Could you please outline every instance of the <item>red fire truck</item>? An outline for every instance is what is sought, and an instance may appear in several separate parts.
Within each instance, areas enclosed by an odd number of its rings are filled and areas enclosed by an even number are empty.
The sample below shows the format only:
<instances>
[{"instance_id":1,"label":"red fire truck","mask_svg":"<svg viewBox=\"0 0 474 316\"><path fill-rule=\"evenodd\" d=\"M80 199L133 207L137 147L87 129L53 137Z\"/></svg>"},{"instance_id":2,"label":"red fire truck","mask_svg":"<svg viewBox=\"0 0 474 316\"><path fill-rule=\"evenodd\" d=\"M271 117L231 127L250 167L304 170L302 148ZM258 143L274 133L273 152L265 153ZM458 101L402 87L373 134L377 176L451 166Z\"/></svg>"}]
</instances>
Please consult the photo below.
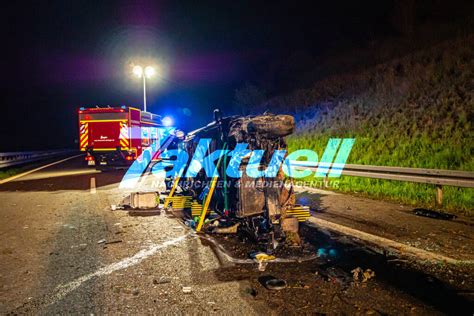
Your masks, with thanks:
<instances>
[{"instance_id":1,"label":"red fire truck","mask_svg":"<svg viewBox=\"0 0 474 316\"><path fill-rule=\"evenodd\" d=\"M86 153L85 159L89 165L95 166L114 165L128 165L137 159L141 162L148 164L151 160L154 146L159 146L162 135L166 128L162 124L160 116L131 107L124 106L120 107L107 107L81 108L78 110L79 122L79 144L80 150Z\"/></svg>"}]
</instances>

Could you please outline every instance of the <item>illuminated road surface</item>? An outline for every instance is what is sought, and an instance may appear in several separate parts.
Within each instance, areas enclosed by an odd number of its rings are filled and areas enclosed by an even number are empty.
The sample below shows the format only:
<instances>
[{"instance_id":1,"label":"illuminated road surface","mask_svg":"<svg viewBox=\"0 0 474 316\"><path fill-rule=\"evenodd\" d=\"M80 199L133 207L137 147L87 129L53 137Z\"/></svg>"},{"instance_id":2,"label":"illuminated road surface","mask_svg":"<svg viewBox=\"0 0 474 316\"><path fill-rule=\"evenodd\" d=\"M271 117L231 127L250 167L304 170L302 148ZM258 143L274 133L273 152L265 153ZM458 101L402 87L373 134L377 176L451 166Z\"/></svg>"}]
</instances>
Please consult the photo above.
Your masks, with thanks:
<instances>
[{"instance_id":1,"label":"illuminated road surface","mask_svg":"<svg viewBox=\"0 0 474 316\"><path fill-rule=\"evenodd\" d=\"M446 310L446 304L424 297L413 288L414 284L392 284L387 276L392 270L376 266L362 268L373 268L378 276L366 284L340 283L337 278L327 277L323 272L334 267L321 267L319 263L299 264L273 264L264 272L259 272L254 265L237 266L221 261L214 251L175 219L164 216L132 217L122 211L111 212L110 205L118 203L124 194L116 189L124 171L99 172L85 167L80 157L30 174L0 186L0 207L2 244L0 248L0 312L57 314L64 313L89 314L116 313L139 314L176 313L266 314L299 313L415 313L428 314ZM285 278L291 284L305 284L272 293L259 285L258 278L270 274ZM433 295L442 295L464 306L469 293L461 299L446 296L444 290L435 290ZM394 269L398 278L421 275ZM460 273L455 282L471 277ZM435 279L421 282L433 282L433 288L440 286ZM190 293L183 292L183 287L190 287ZM370 254L380 264L378 255ZM90 185L95 182L95 190ZM104 239L108 244L100 243Z\"/></svg>"}]
</instances>

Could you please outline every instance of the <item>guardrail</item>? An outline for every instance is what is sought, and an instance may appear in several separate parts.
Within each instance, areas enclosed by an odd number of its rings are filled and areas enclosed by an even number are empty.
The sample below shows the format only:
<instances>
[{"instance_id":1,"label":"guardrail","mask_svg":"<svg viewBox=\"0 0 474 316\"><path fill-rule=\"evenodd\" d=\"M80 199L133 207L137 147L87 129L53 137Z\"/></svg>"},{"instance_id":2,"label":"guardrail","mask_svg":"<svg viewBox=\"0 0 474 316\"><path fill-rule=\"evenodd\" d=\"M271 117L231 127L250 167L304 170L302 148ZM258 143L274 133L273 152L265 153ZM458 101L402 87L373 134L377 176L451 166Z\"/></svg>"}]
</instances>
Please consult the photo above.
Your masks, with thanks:
<instances>
[{"instance_id":1,"label":"guardrail","mask_svg":"<svg viewBox=\"0 0 474 316\"><path fill-rule=\"evenodd\" d=\"M50 158L54 158L54 157L76 152L76 150L65 149L63 150L35 151L25 152L10 152L0 153L0 169L3 168L23 164L37 161Z\"/></svg>"},{"instance_id":2,"label":"guardrail","mask_svg":"<svg viewBox=\"0 0 474 316\"><path fill-rule=\"evenodd\" d=\"M337 164L321 164L322 167L342 170L341 174L347 176L364 177L369 178L410 182L432 184L436 186L436 205L442 206L443 195L442 186L450 186L474 188L474 172L436 169L398 167L380 166L352 164L347 164L343 165ZM291 165L298 169L309 169L313 171L317 171L318 164L301 161L291 161ZM324 185L326 186L329 178L326 176L323 181Z\"/></svg>"}]
</instances>

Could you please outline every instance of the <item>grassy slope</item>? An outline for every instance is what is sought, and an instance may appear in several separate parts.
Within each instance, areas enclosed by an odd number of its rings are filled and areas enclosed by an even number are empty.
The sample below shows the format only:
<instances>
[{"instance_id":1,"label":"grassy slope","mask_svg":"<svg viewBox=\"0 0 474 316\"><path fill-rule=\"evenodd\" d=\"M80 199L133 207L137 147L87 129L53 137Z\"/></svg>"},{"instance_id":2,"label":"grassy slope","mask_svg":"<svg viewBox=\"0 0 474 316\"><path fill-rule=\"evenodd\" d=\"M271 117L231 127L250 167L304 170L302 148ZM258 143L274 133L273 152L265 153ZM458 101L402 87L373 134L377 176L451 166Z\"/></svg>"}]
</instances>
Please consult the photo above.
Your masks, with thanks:
<instances>
[{"instance_id":1,"label":"grassy slope","mask_svg":"<svg viewBox=\"0 0 474 316\"><path fill-rule=\"evenodd\" d=\"M0 180L2 180L8 178L17 174L21 172L22 170L19 168L11 168L13 169L1 170L0 171Z\"/></svg>"},{"instance_id":2,"label":"grassy slope","mask_svg":"<svg viewBox=\"0 0 474 316\"><path fill-rule=\"evenodd\" d=\"M291 108L296 114L298 131L287 140L291 151L302 148L314 149L321 156L329 137L356 137L356 142L347 163L463 170L474 171L474 134L472 126L474 116L474 35L458 41L447 43L379 65L362 73L340 75L317 82L313 88L297 91L291 95L271 100L268 104L278 108ZM432 206L434 202L435 186L428 185L351 177L341 177L339 190L362 192L374 197L392 199L416 205ZM444 208L474 214L474 189L445 187Z\"/></svg>"}]
</instances>

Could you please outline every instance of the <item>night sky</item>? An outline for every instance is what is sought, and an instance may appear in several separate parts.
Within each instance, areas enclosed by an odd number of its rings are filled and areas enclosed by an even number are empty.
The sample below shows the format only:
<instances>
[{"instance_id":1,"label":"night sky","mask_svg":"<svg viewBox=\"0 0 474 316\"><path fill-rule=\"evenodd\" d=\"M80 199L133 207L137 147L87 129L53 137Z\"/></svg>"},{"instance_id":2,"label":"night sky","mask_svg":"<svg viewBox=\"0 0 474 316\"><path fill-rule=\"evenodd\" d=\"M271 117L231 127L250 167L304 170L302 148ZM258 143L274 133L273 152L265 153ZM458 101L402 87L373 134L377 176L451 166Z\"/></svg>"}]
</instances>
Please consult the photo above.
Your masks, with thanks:
<instances>
[{"instance_id":1,"label":"night sky","mask_svg":"<svg viewBox=\"0 0 474 316\"><path fill-rule=\"evenodd\" d=\"M2 8L2 74L0 78L3 94L2 108L4 121L1 127L0 151L4 151L76 147L74 141L77 137L77 108L98 105L127 105L142 107L141 81L131 75L131 63L139 63L145 60L162 65L162 75L148 83L148 107L151 112L175 117L177 125L186 131L206 124L212 117L212 109L218 107L228 112L232 105L234 91L246 82L264 85L274 63L282 64L292 52L301 51L316 57L338 46L346 48L362 46L375 38L395 35L389 19L393 5L393 1L327 1L258 3L254 1L34 1L30 4L23 2ZM293 87L285 84L284 77L268 92L274 95Z\"/></svg>"}]
</instances>

